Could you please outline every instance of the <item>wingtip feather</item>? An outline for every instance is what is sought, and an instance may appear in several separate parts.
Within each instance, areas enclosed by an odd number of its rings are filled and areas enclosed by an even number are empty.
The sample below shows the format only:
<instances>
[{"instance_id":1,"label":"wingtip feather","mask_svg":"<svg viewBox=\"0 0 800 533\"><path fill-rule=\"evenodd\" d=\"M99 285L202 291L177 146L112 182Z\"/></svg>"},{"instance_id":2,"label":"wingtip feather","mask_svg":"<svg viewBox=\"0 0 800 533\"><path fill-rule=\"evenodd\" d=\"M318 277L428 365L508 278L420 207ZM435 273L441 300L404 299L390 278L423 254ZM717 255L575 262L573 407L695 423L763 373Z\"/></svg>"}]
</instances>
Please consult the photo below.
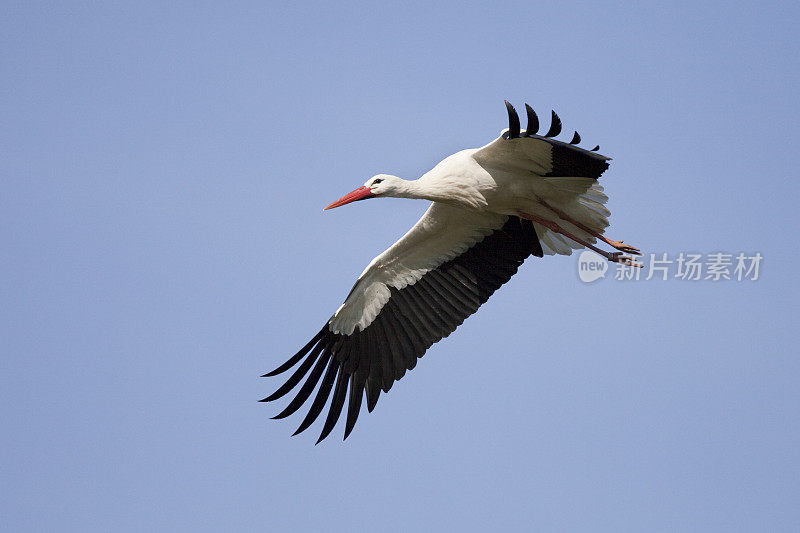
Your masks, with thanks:
<instances>
[{"instance_id":1,"label":"wingtip feather","mask_svg":"<svg viewBox=\"0 0 800 533\"><path fill-rule=\"evenodd\" d=\"M340 416L348 388L347 379L343 369L340 369L336 382L327 418L317 443L321 442L325 438L329 435L335 426Z\"/></svg>"},{"instance_id":2,"label":"wingtip feather","mask_svg":"<svg viewBox=\"0 0 800 533\"><path fill-rule=\"evenodd\" d=\"M551 125L548 131L544 136L548 138L557 136L561 132L562 128L562 123L560 118L553 109L551 112Z\"/></svg>"},{"instance_id":3,"label":"wingtip feather","mask_svg":"<svg viewBox=\"0 0 800 533\"><path fill-rule=\"evenodd\" d=\"M526 136L529 136L538 132L539 126L539 122L538 117L533 109L526 103L525 105L528 123L526 129Z\"/></svg>"},{"instance_id":4,"label":"wingtip feather","mask_svg":"<svg viewBox=\"0 0 800 533\"><path fill-rule=\"evenodd\" d=\"M272 377L287 371L299 362L324 336L327 328L327 323L309 342L287 361L271 371L261 376L262 377Z\"/></svg>"},{"instance_id":5,"label":"wingtip feather","mask_svg":"<svg viewBox=\"0 0 800 533\"><path fill-rule=\"evenodd\" d=\"M349 435L352 431L358 418L360 411L363 395L362 372L350 375L350 391L346 421L346 425L343 440L346 440Z\"/></svg>"},{"instance_id":6,"label":"wingtip feather","mask_svg":"<svg viewBox=\"0 0 800 533\"><path fill-rule=\"evenodd\" d=\"M506 100L504 100L507 109L509 120L509 128L508 135L509 139L516 138L520 137L520 124L519 117L516 111L512 105Z\"/></svg>"}]
</instances>

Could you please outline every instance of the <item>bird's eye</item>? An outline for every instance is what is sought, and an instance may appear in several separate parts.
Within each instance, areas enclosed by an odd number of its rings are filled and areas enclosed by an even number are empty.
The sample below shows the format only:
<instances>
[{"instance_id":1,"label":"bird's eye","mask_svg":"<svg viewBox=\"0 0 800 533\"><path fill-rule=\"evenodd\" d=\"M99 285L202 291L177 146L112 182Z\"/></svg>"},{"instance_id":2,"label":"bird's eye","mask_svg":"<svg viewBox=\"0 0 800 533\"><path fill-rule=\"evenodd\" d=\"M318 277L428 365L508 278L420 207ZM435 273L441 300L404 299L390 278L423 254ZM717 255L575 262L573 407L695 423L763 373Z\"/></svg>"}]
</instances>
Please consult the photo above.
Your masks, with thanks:
<instances>
[{"instance_id":1,"label":"bird's eye","mask_svg":"<svg viewBox=\"0 0 800 533\"><path fill-rule=\"evenodd\" d=\"M376 179L373 181L373 185L375 185L380 183L384 180L380 179Z\"/></svg>"}]
</instances>

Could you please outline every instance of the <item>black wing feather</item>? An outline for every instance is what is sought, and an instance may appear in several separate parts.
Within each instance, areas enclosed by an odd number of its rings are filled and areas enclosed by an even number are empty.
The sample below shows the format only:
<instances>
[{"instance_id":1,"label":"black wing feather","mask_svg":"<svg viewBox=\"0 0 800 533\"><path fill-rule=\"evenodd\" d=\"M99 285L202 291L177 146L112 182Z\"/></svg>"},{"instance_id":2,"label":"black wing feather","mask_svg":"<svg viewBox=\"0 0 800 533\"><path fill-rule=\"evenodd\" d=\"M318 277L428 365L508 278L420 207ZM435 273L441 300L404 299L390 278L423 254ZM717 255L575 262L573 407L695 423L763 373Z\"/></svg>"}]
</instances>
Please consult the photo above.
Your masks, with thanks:
<instances>
[{"instance_id":1,"label":"black wing feather","mask_svg":"<svg viewBox=\"0 0 800 533\"><path fill-rule=\"evenodd\" d=\"M548 138L557 136L561 132L562 128L562 124L561 120L553 109L551 119L551 125L548 131L544 136Z\"/></svg>"},{"instance_id":2,"label":"black wing feather","mask_svg":"<svg viewBox=\"0 0 800 533\"><path fill-rule=\"evenodd\" d=\"M526 103L525 105L528 123L527 122L526 132L525 136L529 136L537 133L539 128L539 122L538 117L533 109Z\"/></svg>"},{"instance_id":3,"label":"black wing feather","mask_svg":"<svg viewBox=\"0 0 800 533\"><path fill-rule=\"evenodd\" d=\"M507 101L505 101L509 119L509 126L508 137L509 139L518 138L520 135L520 124L519 117L516 111L512 105Z\"/></svg>"},{"instance_id":4,"label":"black wing feather","mask_svg":"<svg viewBox=\"0 0 800 533\"><path fill-rule=\"evenodd\" d=\"M588 178L598 179L609 166L609 158L600 155L566 143L551 139L543 139L551 144L552 171L546 176L590 177Z\"/></svg>"},{"instance_id":5,"label":"black wing feather","mask_svg":"<svg viewBox=\"0 0 800 533\"><path fill-rule=\"evenodd\" d=\"M318 360L312 372L295 397L283 411L277 415L272 419L281 419L289 416L298 410L310 396L318 382L328 362L328 357L322 355Z\"/></svg>"},{"instance_id":6,"label":"black wing feather","mask_svg":"<svg viewBox=\"0 0 800 533\"><path fill-rule=\"evenodd\" d=\"M314 422L321 412L329 396L339 366L333 356L328 357L328 367L319 390L306 416L298 428L293 435L297 435L305 430Z\"/></svg>"},{"instance_id":7,"label":"black wing feather","mask_svg":"<svg viewBox=\"0 0 800 533\"><path fill-rule=\"evenodd\" d=\"M283 385L270 396L259 401L264 402L273 401L284 396L293 389L308 372L316 360L319 354L322 350L322 343L319 343L301 365Z\"/></svg>"},{"instance_id":8,"label":"black wing feather","mask_svg":"<svg viewBox=\"0 0 800 533\"><path fill-rule=\"evenodd\" d=\"M324 328L313 338L299 351L287 361L274 370L263 375L260 377L271 377L284 372L293 366L305 356L318 341L324 337L326 328Z\"/></svg>"},{"instance_id":9,"label":"black wing feather","mask_svg":"<svg viewBox=\"0 0 800 533\"><path fill-rule=\"evenodd\" d=\"M326 420L319 438L317 444L330 434L341 413L347 393L348 385L348 379L343 367L340 367L337 378L332 400Z\"/></svg>"},{"instance_id":10,"label":"black wing feather","mask_svg":"<svg viewBox=\"0 0 800 533\"><path fill-rule=\"evenodd\" d=\"M359 414L364 393L363 372L357 372L351 375L350 380L350 393L349 398L345 432L344 438L346 439L354 427Z\"/></svg>"}]
</instances>

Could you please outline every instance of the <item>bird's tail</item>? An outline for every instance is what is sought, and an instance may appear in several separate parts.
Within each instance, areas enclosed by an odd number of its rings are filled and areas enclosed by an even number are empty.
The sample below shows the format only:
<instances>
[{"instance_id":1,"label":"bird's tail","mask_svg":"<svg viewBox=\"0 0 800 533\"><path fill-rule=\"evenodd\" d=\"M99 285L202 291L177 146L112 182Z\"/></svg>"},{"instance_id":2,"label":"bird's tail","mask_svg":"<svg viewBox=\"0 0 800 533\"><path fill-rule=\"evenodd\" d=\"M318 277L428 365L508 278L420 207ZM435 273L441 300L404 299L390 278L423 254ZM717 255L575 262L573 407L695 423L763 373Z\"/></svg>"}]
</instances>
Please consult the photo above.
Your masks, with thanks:
<instances>
[{"instance_id":1,"label":"bird's tail","mask_svg":"<svg viewBox=\"0 0 800 533\"><path fill-rule=\"evenodd\" d=\"M605 206L608 198L603 191L603 187L595 179L582 177L549 177L544 179L558 191L573 196L573 201L563 207L564 211L571 217L599 233L603 233L609 224L608 219L610 212ZM552 231L538 224L534 225L539 236L543 251L547 255L561 254L566 255L571 255L573 249L581 249L582 245L558 233ZM559 220L558 224L565 230L590 243L596 243L596 238L583 230L564 220Z\"/></svg>"}]
</instances>

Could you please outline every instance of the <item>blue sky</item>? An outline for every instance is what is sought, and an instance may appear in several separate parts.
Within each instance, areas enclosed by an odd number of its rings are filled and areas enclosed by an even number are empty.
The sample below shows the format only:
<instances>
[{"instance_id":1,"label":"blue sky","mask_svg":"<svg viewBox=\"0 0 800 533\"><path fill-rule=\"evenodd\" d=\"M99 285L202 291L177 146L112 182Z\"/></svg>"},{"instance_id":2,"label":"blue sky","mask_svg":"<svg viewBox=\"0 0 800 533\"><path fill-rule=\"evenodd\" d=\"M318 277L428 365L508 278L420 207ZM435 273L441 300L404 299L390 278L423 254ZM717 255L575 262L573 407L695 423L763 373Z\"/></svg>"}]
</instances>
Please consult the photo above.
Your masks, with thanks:
<instances>
[{"instance_id":1,"label":"blue sky","mask_svg":"<svg viewBox=\"0 0 800 533\"><path fill-rule=\"evenodd\" d=\"M0 232L2 247L0 330L4 343L0 380L2 524L10 531L196 531L524 529L614 531L797 531L800 527L800 363L796 340L798 277L796 147L800 144L795 3L447 3L236 3L112 4L4 2L0 19ZM528 260L519 273L451 337L433 347L342 443L343 423L316 448L319 423L302 436L289 438L300 419L269 421L280 406L258 404L280 381L257 378L296 351L333 313L367 262L406 231L426 208L425 202L395 199L365 202L323 213L321 208L380 171L414 178L454 151L484 145L507 125L503 100L561 114L567 137L577 128L585 141L615 159L603 178L613 214L610 234L654 253L762 253L759 281L579 281L576 256Z\"/></svg>"}]
</instances>

